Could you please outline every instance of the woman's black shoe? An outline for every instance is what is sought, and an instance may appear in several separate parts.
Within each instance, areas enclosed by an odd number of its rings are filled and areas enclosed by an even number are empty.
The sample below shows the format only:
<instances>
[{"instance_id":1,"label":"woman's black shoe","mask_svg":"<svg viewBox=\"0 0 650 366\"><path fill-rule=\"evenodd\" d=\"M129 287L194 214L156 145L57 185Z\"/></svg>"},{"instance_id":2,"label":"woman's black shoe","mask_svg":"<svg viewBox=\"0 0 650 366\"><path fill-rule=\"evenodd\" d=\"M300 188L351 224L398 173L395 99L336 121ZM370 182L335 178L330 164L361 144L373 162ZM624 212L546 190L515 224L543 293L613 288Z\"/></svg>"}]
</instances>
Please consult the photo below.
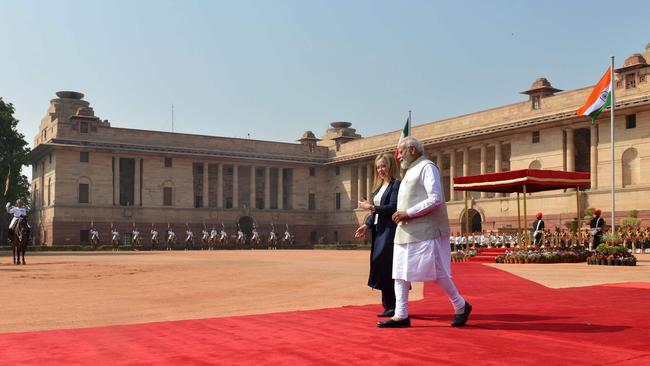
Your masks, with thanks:
<instances>
[{"instance_id":1,"label":"woman's black shoe","mask_svg":"<svg viewBox=\"0 0 650 366\"><path fill-rule=\"evenodd\" d=\"M385 311L377 315L377 317L393 317L394 315L394 310L385 310Z\"/></svg>"}]
</instances>

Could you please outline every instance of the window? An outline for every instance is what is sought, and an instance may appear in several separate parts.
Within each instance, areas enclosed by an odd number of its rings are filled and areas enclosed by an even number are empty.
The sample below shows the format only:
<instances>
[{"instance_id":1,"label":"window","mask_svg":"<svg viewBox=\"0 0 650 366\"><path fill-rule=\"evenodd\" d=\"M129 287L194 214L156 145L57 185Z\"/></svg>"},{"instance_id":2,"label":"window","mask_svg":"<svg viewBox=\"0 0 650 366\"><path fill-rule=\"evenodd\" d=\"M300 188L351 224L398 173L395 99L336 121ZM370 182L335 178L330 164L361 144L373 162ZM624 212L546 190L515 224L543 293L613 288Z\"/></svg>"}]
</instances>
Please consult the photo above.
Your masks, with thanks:
<instances>
[{"instance_id":1,"label":"window","mask_svg":"<svg viewBox=\"0 0 650 366\"><path fill-rule=\"evenodd\" d=\"M315 194L313 193L309 193L309 199L308 197L309 203L308 201L309 209L310 210L315 210L316 208L316 203Z\"/></svg>"},{"instance_id":2,"label":"window","mask_svg":"<svg viewBox=\"0 0 650 366\"><path fill-rule=\"evenodd\" d=\"M49 206L51 203L51 178L48 178L47 198L47 205Z\"/></svg>"},{"instance_id":3,"label":"window","mask_svg":"<svg viewBox=\"0 0 650 366\"><path fill-rule=\"evenodd\" d=\"M631 129L636 128L636 114L626 115L626 129Z\"/></svg>"},{"instance_id":4,"label":"window","mask_svg":"<svg viewBox=\"0 0 650 366\"><path fill-rule=\"evenodd\" d=\"M532 134L532 143L539 143L540 141L540 132L538 131L533 131Z\"/></svg>"},{"instance_id":5,"label":"window","mask_svg":"<svg viewBox=\"0 0 650 366\"><path fill-rule=\"evenodd\" d=\"M164 159L164 167L172 167L172 158L166 157Z\"/></svg>"},{"instance_id":6,"label":"window","mask_svg":"<svg viewBox=\"0 0 650 366\"><path fill-rule=\"evenodd\" d=\"M52 164L52 155L53 154L49 153L49 164Z\"/></svg>"},{"instance_id":7,"label":"window","mask_svg":"<svg viewBox=\"0 0 650 366\"><path fill-rule=\"evenodd\" d=\"M196 167L197 170L197 174L203 174L203 166L204 168L203 164L197 164Z\"/></svg>"},{"instance_id":8,"label":"window","mask_svg":"<svg viewBox=\"0 0 650 366\"><path fill-rule=\"evenodd\" d=\"M336 176L340 175L340 168L341 167L337 166L335 168L335 175L338 175Z\"/></svg>"},{"instance_id":9,"label":"window","mask_svg":"<svg viewBox=\"0 0 650 366\"><path fill-rule=\"evenodd\" d=\"M636 86L636 75L633 73L625 76L626 84L626 89L631 88L635 88Z\"/></svg>"},{"instance_id":10,"label":"window","mask_svg":"<svg viewBox=\"0 0 650 366\"><path fill-rule=\"evenodd\" d=\"M88 243L89 241L89 230L80 230L80 243Z\"/></svg>"},{"instance_id":11,"label":"window","mask_svg":"<svg viewBox=\"0 0 650 366\"><path fill-rule=\"evenodd\" d=\"M195 196L195 208L202 208L203 206L203 198L204 197L196 195L198 196Z\"/></svg>"},{"instance_id":12,"label":"window","mask_svg":"<svg viewBox=\"0 0 650 366\"><path fill-rule=\"evenodd\" d=\"M339 239L339 235L338 231L334 231L334 242L337 243L338 243Z\"/></svg>"},{"instance_id":13,"label":"window","mask_svg":"<svg viewBox=\"0 0 650 366\"><path fill-rule=\"evenodd\" d=\"M88 122L86 121L81 121L79 127L80 129L80 133L88 133Z\"/></svg>"},{"instance_id":14,"label":"window","mask_svg":"<svg viewBox=\"0 0 650 366\"><path fill-rule=\"evenodd\" d=\"M225 200L225 208L229 209L233 208L233 198L231 197L226 197Z\"/></svg>"},{"instance_id":15,"label":"window","mask_svg":"<svg viewBox=\"0 0 650 366\"><path fill-rule=\"evenodd\" d=\"M335 206L336 210L340 210L341 208L341 194L340 192L336 192L335 197Z\"/></svg>"},{"instance_id":16,"label":"window","mask_svg":"<svg viewBox=\"0 0 650 366\"><path fill-rule=\"evenodd\" d=\"M163 205L166 206L172 206L172 187L164 187L163 190Z\"/></svg>"},{"instance_id":17,"label":"window","mask_svg":"<svg viewBox=\"0 0 650 366\"><path fill-rule=\"evenodd\" d=\"M311 231L310 234L310 240L313 244L314 243L317 241L317 232L315 231Z\"/></svg>"},{"instance_id":18,"label":"window","mask_svg":"<svg viewBox=\"0 0 650 366\"><path fill-rule=\"evenodd\" d=\"M80 152L80 162L89 162L89 152Z\"/></svg>"},{"instance_id":19,"label":"window","mask_svg":"<svg viewBox=\"0 0 650 366\"><path fill-rule=\"evenodd\" d=\"M541 96L537 95L538 96L534 96L531 98L532 102L532 109L536 110L541 108Z\"/></svg>"},{"instance_id":20,"label":"window","mask_svg":"<svg viewBox=\"0 0 650 366\"><path fill-rule=\"evenodd\" d=\"M315 176L315 172L316 172L314 167L310 167L309 170L309 176L313 176L311 177Z\"/></svg>"},{"instance_id":21,"label":"window","mask_svg":"<svg viewBox=\"0 0 650 366\"><path fill-rule=\"evenodd\" d=\"M78 201L80 203L89 203L89 184L81 183L80 183L78 188L79 192L79 196Z\"/></svg>"}]
</instances>

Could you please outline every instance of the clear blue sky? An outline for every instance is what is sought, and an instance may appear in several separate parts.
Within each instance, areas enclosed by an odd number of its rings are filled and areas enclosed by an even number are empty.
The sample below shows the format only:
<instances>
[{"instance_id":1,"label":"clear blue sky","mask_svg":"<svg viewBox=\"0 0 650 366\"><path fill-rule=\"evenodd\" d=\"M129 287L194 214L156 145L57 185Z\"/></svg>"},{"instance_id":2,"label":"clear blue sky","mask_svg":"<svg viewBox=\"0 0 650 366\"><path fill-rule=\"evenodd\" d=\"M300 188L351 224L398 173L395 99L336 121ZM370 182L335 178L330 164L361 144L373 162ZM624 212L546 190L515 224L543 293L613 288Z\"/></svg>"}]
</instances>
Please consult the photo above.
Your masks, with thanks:
<instances>
[{"instance_id":1,"label":"clear blue sky","mask_svg":"<svg viewBox=\"0 0 650 366\"><path fill-rule=\"evenodd\" d=\"M557 88L568 90L594 84L608 66L610 54L616 55L618 66L632 52L641 52L650 38L648 23L650 2L560 1L292 1L40 1L0 1L0 96L15 105L21 131L31 142L56 90L73 90L85 93L97 115L120 127L161 130L171 129L170 106L174 103L176 132L240 137L294 142L307 129L321 137L331 121L347 120L365 137L402 128L408 110L413 110L415 125L524 100L523 92L537 77L546 76Z\"/></svg>"}]
</instances>

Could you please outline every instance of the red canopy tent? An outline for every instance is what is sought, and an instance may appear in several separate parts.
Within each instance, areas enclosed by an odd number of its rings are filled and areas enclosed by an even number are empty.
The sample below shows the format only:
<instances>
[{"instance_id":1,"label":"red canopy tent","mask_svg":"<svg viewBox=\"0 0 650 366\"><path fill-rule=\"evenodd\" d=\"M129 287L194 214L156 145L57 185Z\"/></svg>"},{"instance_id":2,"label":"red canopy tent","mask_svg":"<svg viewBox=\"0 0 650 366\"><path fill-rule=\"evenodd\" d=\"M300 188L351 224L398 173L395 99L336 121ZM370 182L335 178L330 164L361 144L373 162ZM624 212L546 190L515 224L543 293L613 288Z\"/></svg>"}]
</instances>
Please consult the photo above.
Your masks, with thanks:
<instances>
[{"instance_id":1,"label":"red canopy tent","mask_svg":"<svg viewBox=\"0 0 650 366\"><path fill-rule=\"evenodd\" d=\"M469 226L468 213L468 196L467 192L471 191L482 192L517 193L519 231L521 232L521 217L519 207L519 194L523 192L524 212L524 217L526 217L526 193L571 188L576 188L576 195L578 218L580 215L580 192L577 188L590 186L590 173L584 172L573 172L550 170L525 169L520 170L459 177L455 177L453 185L454 190L459 191L465 191L465 205L466 225ZM469 232L468 227L466 231Z\"/></svg>"}]
</instances>

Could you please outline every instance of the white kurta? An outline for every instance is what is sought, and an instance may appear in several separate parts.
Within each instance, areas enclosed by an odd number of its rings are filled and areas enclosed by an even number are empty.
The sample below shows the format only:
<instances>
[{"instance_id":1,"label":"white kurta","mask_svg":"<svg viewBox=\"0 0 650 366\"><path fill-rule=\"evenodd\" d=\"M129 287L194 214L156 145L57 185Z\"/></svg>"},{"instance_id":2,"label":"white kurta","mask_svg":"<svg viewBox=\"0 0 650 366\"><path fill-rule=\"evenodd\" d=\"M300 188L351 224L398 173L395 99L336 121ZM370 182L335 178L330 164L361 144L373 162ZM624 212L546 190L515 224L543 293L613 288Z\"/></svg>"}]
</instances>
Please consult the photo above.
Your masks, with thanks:
<instances>
[{"instance_id":1,"label":"white kurta","mask_svg":"<svg viewBox=\"0 0 650 366\"><path fill-rule=\"evenodd\" d=\"M451 259L450 240L449 236L442 236L434 239L404 244L395 244L393 259L393 278L408 281L432 281L440 278L451 277ZM428 198L406 210L409 217L417 217L425 215L436 209L446 209L444 195L442 191L440 175L437 168L430 164L424 167L420 173L419 181L427 191Z\"/></svg>"}]
</instances>

